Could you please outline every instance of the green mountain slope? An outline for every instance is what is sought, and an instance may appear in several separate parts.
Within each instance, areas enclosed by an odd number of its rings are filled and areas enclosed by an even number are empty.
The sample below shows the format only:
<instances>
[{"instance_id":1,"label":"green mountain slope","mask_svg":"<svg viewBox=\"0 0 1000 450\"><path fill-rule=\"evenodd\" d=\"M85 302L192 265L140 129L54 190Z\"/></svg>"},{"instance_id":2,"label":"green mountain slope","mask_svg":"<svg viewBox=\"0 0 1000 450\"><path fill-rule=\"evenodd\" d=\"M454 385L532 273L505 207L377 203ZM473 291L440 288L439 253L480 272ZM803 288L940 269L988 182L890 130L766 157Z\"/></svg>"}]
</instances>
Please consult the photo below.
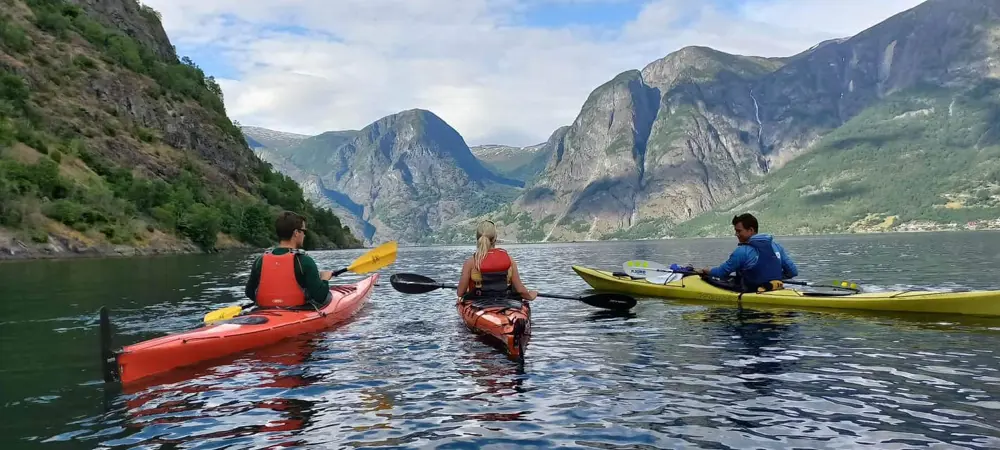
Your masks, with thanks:
<instances>
[{"instance_id":1,"label":"green mountain slope","mask_svg":"<svg viewBox=\"0 0 1000 450\"><path fill-rule=\"evenodd\" d=\"M177 60L154 11L131 0L109 0L76 5L60 0L0 0L0 257L43 256L47 254L185 251L243 245L265 246L272 242L274 214L284 208L303 212L311 219L309 247L346 247L360 244L331 212L316 209L304 201L301 187L254 156L239 129L226 115L219 86L189 59Z\"/></svg>"},{"instance_id":2,"label":"green mountain slope","mask_svg":"<svg viewBox=\"0 0 1000 450\"><path fill-rule=\"evenodd\" d=\"M659 228L647 223L646 229L617 236L626 238L657 237L667 233L677 236L731 235L730 219L734 215L749 210L762 220L762 231L780 234L799 234L902 230L921 222L934 222L941 225L1000 218L1000 80L990 79L969 90L958 92L942 89L909 90L895 93L876 106L868 108L841 127L825 136L816 149L768 175L763 182L738 199L718 210L671 228Z\"/></svg>"},{"instance_id":3,"label":"green mountain slope","mask_svg":"<svg viewBox=\"0 0 1000 450\"><path fill-rule=\"evenodd\" d=\"M524 147L516 147L500 145L486 145L470 147L471 151L482 164L492 171L500 175L530 184L544 169L551 155L551 148L542 143L534 146Z\"/></svg>"}]
</instances>

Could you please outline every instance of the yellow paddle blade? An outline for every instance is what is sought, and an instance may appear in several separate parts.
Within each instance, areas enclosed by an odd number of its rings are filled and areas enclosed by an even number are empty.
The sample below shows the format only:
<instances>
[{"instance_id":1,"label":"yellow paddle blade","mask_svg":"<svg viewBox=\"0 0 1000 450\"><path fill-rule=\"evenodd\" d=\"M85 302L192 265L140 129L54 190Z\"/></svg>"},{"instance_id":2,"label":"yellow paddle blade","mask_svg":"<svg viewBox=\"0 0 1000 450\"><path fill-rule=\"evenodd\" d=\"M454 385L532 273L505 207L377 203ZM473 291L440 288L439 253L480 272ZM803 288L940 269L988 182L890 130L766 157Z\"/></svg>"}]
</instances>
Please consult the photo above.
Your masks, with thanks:
<instances>
[{"instance_id":1,"label":"yellow paddle blade","mask_svg":"<svg viewBox=\"0 0 1000 450\"><path fill-rule=\"evenodd\" d=\"M242 306L236 305L212 311L204 316L204 321L206 324L235 317L242 311Z\"/></svg>"},{"instance_id":2,"label":"yellow paddle blade","mask_svg":"<svg viewBox=\"0 0 1000 450\"><path fill-rule=\"evenodd\" d=\"M364 273L378 270L392 264L396 259L398 245L396 241L390 241L375 248L353 261L347 270L356 273Z\"/></svg>"}]
</instances>

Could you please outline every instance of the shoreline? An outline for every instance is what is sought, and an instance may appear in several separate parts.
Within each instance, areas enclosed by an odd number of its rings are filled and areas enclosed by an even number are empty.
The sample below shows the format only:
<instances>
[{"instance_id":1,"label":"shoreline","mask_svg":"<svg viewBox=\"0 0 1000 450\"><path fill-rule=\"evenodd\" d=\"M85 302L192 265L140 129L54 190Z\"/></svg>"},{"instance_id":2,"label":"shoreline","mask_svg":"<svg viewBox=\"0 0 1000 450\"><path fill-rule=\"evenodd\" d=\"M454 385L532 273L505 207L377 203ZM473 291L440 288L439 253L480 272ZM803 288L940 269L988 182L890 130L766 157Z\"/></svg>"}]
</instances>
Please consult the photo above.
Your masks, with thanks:
<instances>
[{"instance_id":1,"label":"shoreline","mask_svg":"<svg viewBox=\"0 0 1000 450\"><path fill-rule=\"evenodd\" d=\"M135 258L192 255L210 255L262 251L243 244L227 245L210 252L205 252L193 244L184 244L176 242L164 246L138 247L106 244L95 246L82 246L67 239L54 239L44 244L24 241L11 236L0 235L0 264L17 262L120 258ZM910 230L900 231L876 231L845 233L773 235L780 238L801 238L858 236L933 233L978 232L1000 232L998 229L978 229ZM662 238L594 240L533 242L501 242L502 244L520 246L541 245L594 244L617 242L635 242L724 239L729 236L691 236ZM475 245L471 244L400 244L400 248L462 247ZM371 247L363 245L357 248L315 249L311 252L342 250L363 249Z\"/></svg>"},{"instance_id":2,"label":"shoreline","mask_svg":"<svg viewBox=\"0 0 1000 450\"><path fill-rule=\"evenodd\" d=\"M193 255L210 255L244 253L251 253L265 249L234 242L218 247L213 251L207 253L192 243L173 241L147 247L139 247L124 245L101 244L89 246L67 238L51 236L48 243L27 242L14 236L0 233L0 264L35 261L58 261L67 260L136 258ZM353 249L347 248L314 249L313 252Z\"/></svg>"},{"instance_id":3,"label":"shoreline","mask_svg":"<svg viewBox=\"0 0 1000 450\"><path fill-rule=\"evenodd\" d=\"M824 234L787 234L765 233L781 239L794 238L840 237L890 235L902 235L964 232L969 233L1000 232L999 228L981 228L979 229L956 229L922 230L880 231L828 233ZM553 241L519 242L498 238L497 245L515 245L519 246L540 245L594 244L617 242L691 241L697 240L732 239L732 234L716 236L694 236L626 239ZM475 243L470 240L468 243L440 244L399 244L400 248L464 247L475 247Z\"/></svg>"}]
</instances>

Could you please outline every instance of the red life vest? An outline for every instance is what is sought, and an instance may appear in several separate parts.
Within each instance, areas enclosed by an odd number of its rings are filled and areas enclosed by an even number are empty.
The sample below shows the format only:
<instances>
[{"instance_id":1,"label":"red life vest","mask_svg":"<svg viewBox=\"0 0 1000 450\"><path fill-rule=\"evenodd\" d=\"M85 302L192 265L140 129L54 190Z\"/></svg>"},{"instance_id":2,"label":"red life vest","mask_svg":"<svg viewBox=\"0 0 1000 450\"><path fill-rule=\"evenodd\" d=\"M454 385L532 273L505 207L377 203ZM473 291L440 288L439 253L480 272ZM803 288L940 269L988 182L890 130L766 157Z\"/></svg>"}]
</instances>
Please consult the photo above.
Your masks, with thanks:
<instances>
[{"instance_id":1,"label":"red life vest","mask_svg":"<svg viewBox=\"0 0 1000 450\"><path fill-rule=\"evenodd\" d=\"M512 275L512 260L506 251L497 247L488 251L478 269L474 266L470 277L472 282L473 290L476 295L505 295L509 292Z\"/></svg>"},{"instance_id":2,"label":"red life vest","mask_svg":"<svg viewBox=\"0 0 1000 450\"><path fill-rule=\"evenodd\" d=\"M256 304L262 308L291 307L306 305L306 295L304 289L299 285L295 275L295 257L300 251L294 250L282 255L275 255L269 249L262 257L260 278L256 294Z\"/></svg>"}]
</instances>

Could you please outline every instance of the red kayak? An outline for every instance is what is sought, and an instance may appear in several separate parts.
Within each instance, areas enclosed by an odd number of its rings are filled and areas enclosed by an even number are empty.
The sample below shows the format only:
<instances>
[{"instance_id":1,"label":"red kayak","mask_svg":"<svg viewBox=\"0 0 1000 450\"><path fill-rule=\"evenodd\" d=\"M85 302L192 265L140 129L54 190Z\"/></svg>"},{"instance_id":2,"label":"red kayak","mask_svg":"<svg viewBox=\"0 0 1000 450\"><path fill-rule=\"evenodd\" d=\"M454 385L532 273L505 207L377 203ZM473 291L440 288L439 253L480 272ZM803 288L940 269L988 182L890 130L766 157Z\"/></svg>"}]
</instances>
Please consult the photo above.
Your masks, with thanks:
<instances>
[{"instance_id":1,"label":"red kayak","mask_svg":"<svg viewBox=\"0 0 1000 450\"><path fill-rule=\"evenodd\" d=\"M377 273L355 284L331 286L332 300L320 309L286 310L260 310L231 319L221 321L189 331L177 333L126 346L117 352L110 352L110 326L108 322L106 309L101 309L102 349L104 361L105 381L119 380L123 385L181 367L187 366L255 348L272 344L297 335L323 330L346 320L355 315L367 301L379 277Z\"/></svg>"},{"instance_id":2,"label":"red kayak","mask_svg":"<svg viewBox=\"0 0 1000 450\"><path fill-rule=\"evenodd\" d=\"M495 345L502 349L509 357L523 361L525 348L530 338L531 328L530 316L531 312L529 303L520 299L498 298L477 298L475 299L463 299L457 302L456 307L467 328L476 333L485 337Z\"/></svg>"}]
</instances>

